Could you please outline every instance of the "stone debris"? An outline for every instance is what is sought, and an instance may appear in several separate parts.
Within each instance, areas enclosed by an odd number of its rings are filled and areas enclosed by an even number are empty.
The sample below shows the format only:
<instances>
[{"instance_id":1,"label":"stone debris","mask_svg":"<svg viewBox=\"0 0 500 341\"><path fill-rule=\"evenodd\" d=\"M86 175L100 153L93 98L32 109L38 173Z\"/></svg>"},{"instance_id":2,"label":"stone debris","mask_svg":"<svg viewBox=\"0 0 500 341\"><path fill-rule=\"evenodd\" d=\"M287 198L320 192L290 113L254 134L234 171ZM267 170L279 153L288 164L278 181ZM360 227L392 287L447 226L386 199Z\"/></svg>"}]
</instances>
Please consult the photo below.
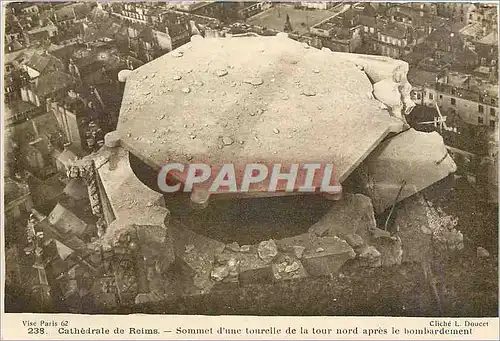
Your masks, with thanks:
<instances>
[{"instance_id":1,"label":"stone debris","mask_svg":"<svg viewBox=\"0 0 500 341\"><path fill-rule=\"evenodd\" d=\"M287 264L285 261L284 263L280 263L276 265L276 268L278 272L284 272L287 266Z\"/></svg>"},{"instance_id":2,"label":"stone debris","mask_svg":"<svg viewBox=\"0 0 500 341\"><path fill-rule=\"evenodd\" d=\"M228 244L227 243L226 248L234 252L240 252L240 247L238 243L236 242L232 242L234 243Z\"/></svg>"},{"instance_id":3,"label":"stone debris","mask_svg":"<svg viewBox=\"0 0 500 341\"><path fill-rule=\"evenodd\" d=\"M222 139L222 143L227 146L231 145L235 142L234 141L231 137L227 136L224 136Z\"/></svg>"},{"instance_id":4,"label":"stone debris","mask_svg":"<svg viewBox=\"0 0 500 341\"><path fill-rule=\"evenodd\" d=\"M274 134L279 134L280 132L280 130L278 128L274 128L273 131Z\"/></svg>"},{"instance_id":5,"label":"stone debris","mask_svg":"<svg viewBox=\"0 0 500 341\"><path fill-rule=\"evenodd\" d=\"M405 179L406 183L398 198L398 202L441 180L456 171L456 165L447 150L440 134L436 132L426 133L410 129L382 142L361 164L353 173L353 177L357 178L358 183L363 183L365 194L372 198L375 213L379 214L392 206L401 187L401 181Z\"/></svg>"},{"instance_id":6,"label":"stone debris","mask_svg":"<svg viewBox=\"0 0 500 341\"><path fill-rule=\"evenodd\" d=\"M219 282L223 281L229 274L229 267L226 265L222 266L218 266L214 268L211 272L211 278L216 281Z\"/></svg>"},{"instance_id":7,"label":"stone debris","mask_svg":"<svg viewBox=\"0 0 500 341\"><path fill-rule=\"evenodd\" d=\"M298 262L293 262L292 264L285 267L284 272L289 273L294 272L300 269L300 266Z\"/></svg>"},{"instance_id":8,"label":"stone debris","mask_svg":"<svg viewBox=\"0 0 500 341\"><path fill-rule=\"evenodd\" d=\"M256 86L262 85L263 84L263 80L260 78L246 78L248 79L244 79L243 82L249 84Z\"/></svg>"},{"instance_id":9,"label":"stone debris","mask_svg":"<svg viewBox=\"0 0 500 341\"><path fill-rule=\"evenodd\" d=\"M163 113L159 118L159 120L161 120L165 118L165 116Z\"/></svg>"},{"instance_id":10,"label":"stone debris","mask_svg":"<svg viewBox=\"0 0 500 341\"><path fill-rule=\"evenodd\" d=\"M250 250L250 245L243 245L241 246L239 251L242 252L249 252Z\"/></svg>"},{"instance_id":11,"label":"stone debris","mask_svg":"<svg viewBox=\"0 0 500 341\"><path fill-rule=\"evenodd\" d=\"M179 58L183 56L184 55L182 51L174 51L170 54L174 57Z\"/></svg>"},{"instance_id":12,"label":"stone debris","mask_svg":"<svg viewBox=\"0 0 500 341\"><path fill-rule=\"evenodd\" d=\"M306 248L303 246L299 246L295 245L297 246L293 246L294 253L297 258L300 259L301 259Z\"/></svg>"},{"instance_id":13,"label":"stone debris","mask_svg":"<svg viewBox=\"0 0 500 341\"><path fill-rule=\"evenodd\" d=\"M320 247L319 246L316 250L317 253L324 252L325 251L324 248Z\"/></svg>"},{"instance_id":14,"label":"stone debris","mask_svg":"<svg viewBox=\"0 0 500 341\"><path fill-rule=\"evenodd\" d=\"M227 75L228 73L229 72L225 69L220 69L216 71L216 74L218 77L222 77Z\"/></svg>"},{"instance_id":15,"label":"stone debris","mask_svg":"<svg viewBox=\"0 0 500 341\"><path fill-rule=\"evenodd\" d=\"M258 246L258 254L260 258L261 259L266 262L268 262L272 260L278 253L277 245L273 239L269 239L271 240L261 242Z\"/></svg>"},{"instance_id":16,"label":"stone debris","mask_svg":"<svg viewBox=\"0 0 500 341\"><path fill-rule=\"evenodd\" d=\"M224 281L226 283L238 283L239 281L239 261L233 258L232 258L228 261L227 265L229 273L228 274L225 278Z\"/></svg>"},{"instance_id":17,"label":"stone debris","mask_svg":"<svg viewBox=\"0 0 500 341\"><path fill-rule=\"evenodd\" d=\"M389 267L394 265L398 265L402 263L403 250L401 238L398 236L392 236L390 237L372 238L371 243L377 250L380 254L381 265L385 267Z\"/></svg>"},{"instance_id":18,"label":"stone debris","mask_svg":"<svg viewBox=\"0 0 500 341\"><path fill-rule=\"evenodd\" d=\"M345 239L350 246L354 248L356 248L362 246L365 242L363 238L359 235L354 233L355 234L349 234L345 236Z\"/></svg>"},{"instance_id":19,"label":"stone debris","mask_svg":"<svg viewBox=\"0 0 500 341\"><path fill-rule=\"evenodd\" d=\"M482 258L486 258L490 256L490 254L485 248L481 247L477 247L476 254L477 252L477 257Z\"/></svg>"},{"instance_id":20,"label":"stone debris","mask_svg":"<svg viewBox=\"0 0 500 341\"><path fill-rule=\"evenodd\" d=\"M370 198L361 194L353 194L345 193L342 200L334 202L331 209L316 223L308 231L319 237L328 236L337 236L348 241L353 247L355 242L352 238L357 238L352 235L357 234L363 238L367 236L367 231L373 230L376 226L376 222L372 202Z\"/></svg>"},{"instance_id":21,"label":"stone debris","mask_svg":"<svg viewBox=\"0 0 500 341\"><path fill-rule=\"evenodd\" d=\"M185 87L180 90L184 93L190 93L191 91L192 90L188 87Z\"/></svg>"},{"instance_id":22,"label":"stone debris","mask_svg":"<svg viewBox=\"0 0 500 341\"><path fill-rule=\"evenodd\" d=\"M203 81L199 81L197 80L192 83L196 86L203 86L204 85Z\"/></svg>"},{"instance_id":23,"label":"stone debris","mask_svg":"<svg viewBox=\"0 0 500 341\"><path fill-rule=\"evenodd\" d=\"M310 97L316 96L316 92L311 90L304 90L300 93L305 96Z\"/></svg>"},{"instance_id":24,"label":"stone debris","mask_svg":"<svg viewBox=\"0 0 500 341\"><path fill-rule=\"evenodd\" d=\"M312 276L328 276L337 273L345 262L356 257L356 254L352 248L342 239L331 237L319 237L311 239L310 235L306 234L301 237L306 248L301 261L308 274ZM324 250L320 252L315 252L320 248Z\"/></svg>"},{"instance_id":25,"label":"stone debris","mask_svg":"<svg viewBox=\"0 0 500 341\"><path fill-rule=\"evenodd\" d=\"M380 252L373 246L366 246L358 256L361 261L362 261L363 265L371 267L379 267L382 265Z\"/></svg>"},{"instance_id":26,"label":"stone debris","mask_svg":"<svg viewBox=\"0 0 500 341\"><path fill-rule=\"evenodd\" d=\"M195 249L195 246L193 244L189 244L185 246L185 252L188 253L189 253Z\"/></svg>"},{"instance_id":27,"label":"stone debris","mask_svg":"<svg viewBox=\"0 0 500 341\"><path fill-rule=\"evenodd\" d=\"M319 73L321 72L317 69L313 69L313 72L315 73Z\"/></svg>"},{"instance_id":28,"label":"stone debris","mask_svg":"<svg viewBox=\"0 0 500 341\"><path fill-rule=\"evenodd\" d=\"M442 230L434 234L434 240L438 242L442 249L451 251L458 250L462 250L464 247L463 239L464 240L463 234L459 231L454 228L450 230Z\"/></svg>"},{"instance_id":29,"label":"stone debris","mask_svg":"<svg viewBox=\"0 0 500 341\"><path fill-rule=\"evenodd\" d=\"M172 77L174 78L172 79L177 81L182 79L182 76L180 75L175 75Z\"/></svg>"}]
</instances>

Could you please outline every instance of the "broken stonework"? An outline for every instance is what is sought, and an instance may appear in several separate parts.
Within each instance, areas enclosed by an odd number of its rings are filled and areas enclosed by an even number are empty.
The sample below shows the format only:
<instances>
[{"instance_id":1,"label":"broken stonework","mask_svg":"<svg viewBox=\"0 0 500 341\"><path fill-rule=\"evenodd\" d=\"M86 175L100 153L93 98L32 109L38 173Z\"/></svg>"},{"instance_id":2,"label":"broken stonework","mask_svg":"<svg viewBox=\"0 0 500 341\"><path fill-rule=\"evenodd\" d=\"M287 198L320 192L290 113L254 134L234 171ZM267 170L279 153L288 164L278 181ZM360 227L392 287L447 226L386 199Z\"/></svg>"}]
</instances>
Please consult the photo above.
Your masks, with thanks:
<instances>
[{"instance_id":1,"label":"broken stonework","mask_svg":"<svg viewBox=\"0 0 500 341\"><path fill-rule=\"evenodd\" d=\"M407 262L420 262L428 260L432 256L433 244L436 248L436 250L447 251L461 250L464 246L462 233L455 228L458 222L455 218L446 214L441 210L430 205L420 193L418 195L404 200L395 211L395 226L399 231L398 235L401 239L403 254L403 261Z\"/></svg>"},{"instance_id":2,"label":"broken stonework","mask_svg":"<svg viewBox=\"0 0 500 341\"><path fill-rule=\"evenodd\" d=\"M477 252L477 257L482 258L486 258L490 256L490 254L485 248L481 247L477 247L476 254Z\"/></svg>"},{"instance_id":3,"label":"broken stonework","mask_svg":"<svg viewBox=\"0 0 500 341\"><path fill-rule=\"evenodd\" d=\"M288 280L293 279L304 278L308 276L308 275L301 261L298 260L285 255L280 255L274 260L272 269L273 269L274 276L275 280Z\"/></svg>"},{"instance_id":4,"label":"broken stonework","mask_svg":"<svg viewBox=\"0 0 500 341\"><path fill-rule=\"evenodd\" d=\"M301 246L293 246L294 251L295 255L298 259L301 259L305 250L305 247Z\"/></svg>"},{"instance_id":5,"label":"broken stonework","mask_svg":"<svg viewBox=\"0 0 500 341\"><path fill-rule=\"evenodd\" d=\"M394 226L399 231L397 235L401 238L403 252L402 259L405 262L420 262L428 260L432 255L432 250L431 246L432 240L427 213L425 199L419 194L401 202L394 212L395 218Z\"/></svg>"},{"instance_id":6,"label":"broken stonework","mask_svg":"<svg viewBox=\"0 0 500 341\"><path fill-rule=\"evenodd\" d=\"M380 262L381 266L387 267L401 264L403 255L402 242L399 236L382 236L375 238L372 233L372 237L370 239L370 244L374 246L380 254Z\"/></svg>"},{"instance_id":7,"label":"broken stonework","mask_svg":"<svg viewBox=\"0 0 500 341\"><path fill-rule=\"evenodd\" d=\"M345 262L355 257L356 255L353 249L343 240L337 237L320 237L312 241L312 248L306 249L302 259L302 263L308 274L312 276L319 276L336 274ZM319 253L315 251L319 246L325 250Z\"/></svg>"},{"instance_id":8,"label":"broken stonework","mask_svg":"<svg viewBox=\"0 0 500 341\"><path fill-rule=\"evenodd\" d=\"M174 238L174 248L177 260L181 265L189 274L192 279L195 286L202 292L209 292L215 283L211 279L211 273L214 278L212 271L215 263L215 257L223 251L225 246L224 243L216 241L207 237L194 233L182 225L178 222L172 222L172 231ZM224 273L216 270L215 277L217 279ZM185 252L188 246L190 250L189 254Z\"/></svg>"},{"instance_id":9,"label":"broken stonework","mask_svg":"<svg viewBox=\"0 0 500 341\"><path fill-rule=\"evenodd\" d=\"M240 247L238 243L236 242L234 242L230 244L225 245L227 246L225 247L234 252L238 252L240 251Z\"/></svg>"},{"instance_id":10,"label":"broken stonework","mask_svg":"<svg viewBox=\"0 0 500 341\"><path fill-rule=\"evenodd\" d=\"M273 275L272 264L270 260L263 261L258 253L258 246L253 245L249 247L249 252L234 252L228 249L226 249L216 257L216 263L222 265L228 265L232 261L236 262L239 274L238 279L241 285L265 283L269 283L273 281Z\"/></svg>"},{"instance_id":11,"label":"broken stonework","mask_svg":"<svg viewBox=\"0 0 500 341\"><path fill-rule=\"evenodd\" d=\"M351 243L351 246L358 246L362 244L362 239L367 239L368 232L376 227L376 223L372 204L370 198L361 194L345 194L343 200L338 201L333 203L332 208L316 223L308 231L319 237L330 236L336 236ZM359 236L354 236L356 234Z\"/></svg>"},{"instance_id":12,"label":"broken stonework","mask_svg":"<svg viewBox=\"0 0 500 341\"><path fill-rule=\"evenodd\" d=\"M263 261L268 262L272 260L278 253L278 250L275 241L271 239L272 240L261 242L258 246L258 252L259 256Z\"/></svg>"},{"instance_id":13,"label":"broken stonework","mask_svg":"<svg viewBox=\"0 0 500 341\"><path fill-rule=\"evenodd\" d=\"M105 146L97 152L77 161L84 163L90 159L94 161L98 179L100 184L99 188L103 209L103 215L107 226L106 233L102 236L101 243L105 249L111 247L121 234L129 230L133 226L147 226L156 232L156 238L162 238L165 247L170 257L170 263L173 262L173 251L168 222L169 211L165 207L163 195L152 190L141 182L135 175L130 165L128 151L120 147L110 148Z\"/></svg>"},{"instance_id":14,"label":"broken stonework","mask_svg":"<svg viewBox=\"0 0 500 341\"><path fill-rule=\"evenodd\" d=\"M365 246L359 254L359 258L362 264L362 265L370 267L379 267L382 265L380 252L374 247L372 246Z\"/></svg>"},{"instance_id":15,"label":"broken stonework","mask_svg":"<svg viewBox=\"0 0 500 341\"><path fill-rule=\"evenodd\" d=\"M388 208L392 206L404 181L406 182L399 197L398 202L416 193L442 179L456 171L456 166L445 146L442 137L437 132L427 133L410 129L382 142L360 165L353 175L357 183L361 183L363 193L368 195L372 200L375 213L379 214Z\"/></svg>"},{"instance_id":16,"label":"broken stonework","mask_svg":"<svg viewBox=\"0 0 500 341\"><path fill-rule=\"evenodd\" d=\"M211 272L211 278L216 281L219 282L225 279L229 274L229 269L227 265L222 265L224 266L218 266L214 268Z\"/></svg>"},{"instance_id":17,"label":"broken stonework","mask_svg":"<svg viewBox=\"0 0 500 341\"><path fill-rule=\"evenodd\" d=\"M348 260L354 258L356 254L346 241L334 236L319 237L312 233L308 233L282 239L277 241L280 249L288 249L287 245L300 246L305 248L302 257L300 261L304 267L305 271L311 276L318 276L329 275L337 273L342 265ZM291 251L293 256L294 251L292 247Z\"/></svg>"},{"instance_id":18,"label":"broken stonework","mask_svg":"<svg viewBox=\"0 0 500 341\"><path fill-rule=\"evenodd\" d=\"M356 54L348 53L334 52L334 56L353 62L365 72L374 86L373 93L376 99L388 106L392 115L404 120L404 115L408 115L415 106L415 104L411 99L410 94L412 87L408 81L407 76L409 69L409 63L383 56L377 56Z\"/></svg>"}]
</instances>

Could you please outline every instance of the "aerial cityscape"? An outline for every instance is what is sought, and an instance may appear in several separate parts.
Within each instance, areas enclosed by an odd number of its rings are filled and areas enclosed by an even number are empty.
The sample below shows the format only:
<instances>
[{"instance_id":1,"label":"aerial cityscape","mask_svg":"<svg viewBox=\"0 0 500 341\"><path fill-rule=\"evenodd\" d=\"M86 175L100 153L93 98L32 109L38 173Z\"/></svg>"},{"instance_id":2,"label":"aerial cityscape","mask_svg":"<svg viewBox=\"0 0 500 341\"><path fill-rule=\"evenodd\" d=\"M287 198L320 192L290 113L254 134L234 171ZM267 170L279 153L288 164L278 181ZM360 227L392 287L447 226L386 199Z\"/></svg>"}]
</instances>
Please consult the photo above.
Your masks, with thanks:
<instances>
[{"instance_id":1,"label":"aerial cityscape","mask_svg":"<svg viewBox=\"0 0 500 341\"><path fill-rule=\"evenodd\" d=\"M397 3L367 2L234 2L218 1L68 2L15 2L3 5L4 22L4 167L5 312L66 312L78 314L121 313L295 315L498 316L498 7L495 3L433 2ZM342 185L342 195L256 193L243 198L222 193L205 198L202 193L162 193L158 188L158 172L165 163L237 163L292 164L309 162L334 163L336 180Z\"/></svg>"}]
</instances>

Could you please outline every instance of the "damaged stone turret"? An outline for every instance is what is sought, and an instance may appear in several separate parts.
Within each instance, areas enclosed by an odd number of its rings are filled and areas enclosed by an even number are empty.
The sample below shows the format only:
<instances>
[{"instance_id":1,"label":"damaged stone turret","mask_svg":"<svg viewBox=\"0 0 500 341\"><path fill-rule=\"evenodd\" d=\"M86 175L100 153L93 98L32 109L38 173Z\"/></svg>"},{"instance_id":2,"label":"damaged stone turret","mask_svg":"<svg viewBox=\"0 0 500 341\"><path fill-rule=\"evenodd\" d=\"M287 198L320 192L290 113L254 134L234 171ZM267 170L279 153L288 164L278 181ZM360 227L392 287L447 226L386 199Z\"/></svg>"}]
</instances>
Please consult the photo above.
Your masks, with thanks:
<instances>
[{"instance_id":1,"label":"damaged stone turret","mask_svg":"<svg viewBox=\"0 0 500 341\"><path fill-rule=\"evenodd\" d=\"M409 97L411 86L406 79L409 64L384 57L356 55L313 49L280 34L275 37L194 38L191 42L131 72L128 76L117 130L107 135L104 147L91 157L106 227L97 244L105 250L126 254L129 260L128 269L116 274L117 278L127 278L134 282L128 303L143 303L181 293L185 295L203 294L218 289L311 277L336 275L346 262L356 262L361 266L377 267L400 264L405 256L406 235L400 236L378 227L374 216L392 207L395 203L414 198L418 192L454 172L456 167L438 133L422 133L408 128L405 118L415 105ZM270 238L251 244L226 243L193 231L181 221L170 219L168 197L149 188L137 178L129 160L131 154L156 174L165 162L192 163L209 161L215 164L261 162L269 163L334 162L336 179L343 185L343 196L332 203L327 213L304 233L282 238ZM171 276L172 268L183 276Z\"/></svg>"}]
</instances>

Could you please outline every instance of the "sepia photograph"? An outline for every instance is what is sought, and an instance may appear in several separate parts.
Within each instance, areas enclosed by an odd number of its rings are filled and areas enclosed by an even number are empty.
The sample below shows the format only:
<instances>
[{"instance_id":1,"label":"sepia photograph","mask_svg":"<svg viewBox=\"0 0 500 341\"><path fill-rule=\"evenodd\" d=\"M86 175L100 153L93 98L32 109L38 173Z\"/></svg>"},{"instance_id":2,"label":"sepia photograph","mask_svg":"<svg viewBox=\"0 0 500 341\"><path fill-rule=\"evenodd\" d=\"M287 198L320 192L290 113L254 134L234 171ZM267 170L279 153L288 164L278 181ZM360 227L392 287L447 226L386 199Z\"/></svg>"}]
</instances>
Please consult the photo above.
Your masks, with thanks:
<instances>
[{"instance_id":1,"label":"sepia photograph","mask_svg":"<svg viewBox=\"0 0 500 341\"><path fill-rule=\"evenodd\" d=\"M498 140L498 42L498 2L421 2L129 1L3 2L2 208L4 312L89 315L159 314L179 315L462 317L498 317Z\"/></svg>"}]
</instances>

